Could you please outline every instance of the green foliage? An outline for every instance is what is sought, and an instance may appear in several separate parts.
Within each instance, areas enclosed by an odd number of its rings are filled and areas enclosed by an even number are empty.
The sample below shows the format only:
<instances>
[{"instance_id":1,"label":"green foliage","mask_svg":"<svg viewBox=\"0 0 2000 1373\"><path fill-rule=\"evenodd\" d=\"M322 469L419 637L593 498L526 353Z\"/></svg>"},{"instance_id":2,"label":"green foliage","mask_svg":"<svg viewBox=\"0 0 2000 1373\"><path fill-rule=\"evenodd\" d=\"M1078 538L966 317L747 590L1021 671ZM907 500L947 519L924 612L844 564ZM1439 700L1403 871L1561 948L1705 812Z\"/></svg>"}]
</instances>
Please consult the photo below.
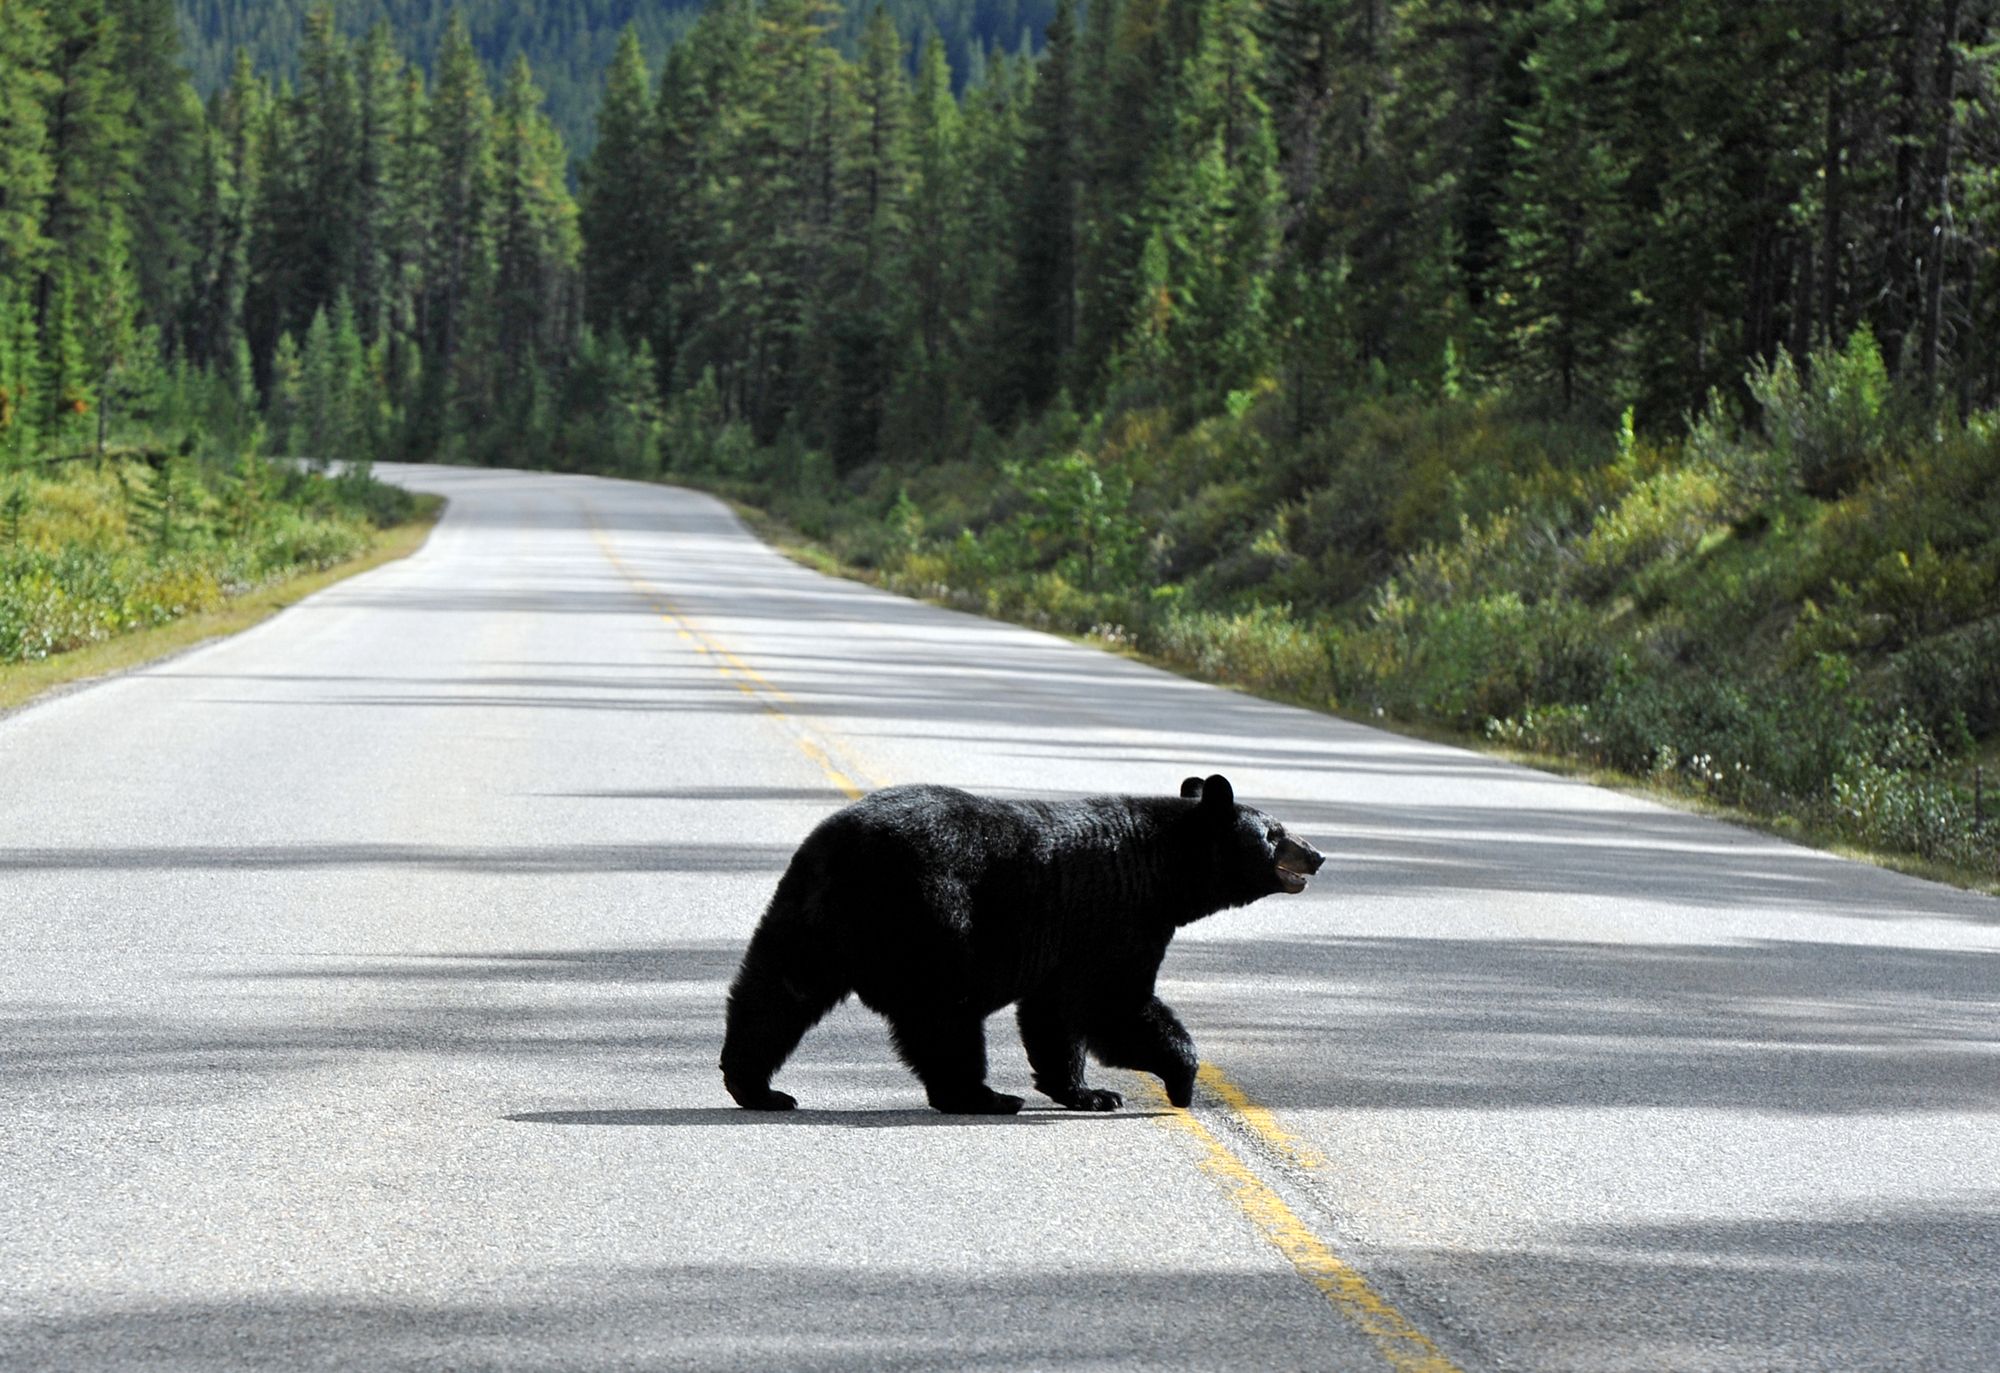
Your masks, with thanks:
<instances>
[{"instance_id":1,"label":"green foliage","mask_svg":"<svg viewBox=\"0 0 2000 1373\"><path fill-rule=\"evenodd\" d=\"M1010 468L1007 476L1026 507L1014 521L1038 561L1052 562L1065 579L1092 591L1105 584L1122 585L1134 575L1143 527L1130 513L1132 483L1121 472L1105 472L1087 453L1069 452L1050 456L1034 463Z\"/></svg>"},{"instance_id":2,"label":"green foliage","mask_svg":"<svg viewBox=\"0 0 2000 1373\"><path fill-rule=\"evenodd\" d=\"M1170 611L1146 640L1147 646L1164 657L1214 679L1239 683L1254 689L1325 704L1330 702L1331 666L1326 635L1295 619L1287 606L1258 607L1238 613Z\"/></svg>"},{"instance_id":3,"label":"green foliage","mask_svg":"<svg viewBox=\"0 0 2000 1373\"><path fill-rule=\"evenodd\" d=\"M1891 382L1872 332L1864 326L1852 335L1843 349L1818 349L1802 367L1788 352L1751 370L1748 386L1762 409L1774 452L1804 490L1821 498L1839 495L1865 476L1871 463L1886 456L1891 437Z\"/></svg>"},{"instance_id":4,"label":"green foliage","mask_svg":"<svg viewBox=\"0 0 2000 1373\"><path fill-rule=\"evenodd\" d=\"M702 7L702 0L552 0L526 7L508 0L335 0L330 6L342 34L353 39L375 23L393 20L399 37L427 68L433 66L453 11L463 12L474 48L484 62L498 69L518 53L527 55L549 88L551 116L568 144L588 153L601 78L628 29L648 65L656 70L669 46L689 33ZM311 11L324 0L181 0L179 7L196 85L206 94L226 83L237 50L245 50L257 71L273 77L296 76L300 45ZM906 43L933 29L950 66L962 85L993 51L1012 51L1025 34L1039 35L1051 16L1053 0L887 0L883 7ZM855 50L873 4L844 13L833 34L846 50Z\"/></svg>"},{"instance_id":5,"label":"green foliage","mask_svg":"<svg viewBox=\"0 0 2000 1373\"><path fill-rule=\"evenodd\" d=\"M40 658L216 606L250 588L352 559L368 548L370 529L410 518L412 498L358 475L333 480L292 469L278 476L259 459L245 458L228 474L163 454L148 463L71 464L50 475L18 474L0 504L0 663Z\"/></svg>"}]
</instances>

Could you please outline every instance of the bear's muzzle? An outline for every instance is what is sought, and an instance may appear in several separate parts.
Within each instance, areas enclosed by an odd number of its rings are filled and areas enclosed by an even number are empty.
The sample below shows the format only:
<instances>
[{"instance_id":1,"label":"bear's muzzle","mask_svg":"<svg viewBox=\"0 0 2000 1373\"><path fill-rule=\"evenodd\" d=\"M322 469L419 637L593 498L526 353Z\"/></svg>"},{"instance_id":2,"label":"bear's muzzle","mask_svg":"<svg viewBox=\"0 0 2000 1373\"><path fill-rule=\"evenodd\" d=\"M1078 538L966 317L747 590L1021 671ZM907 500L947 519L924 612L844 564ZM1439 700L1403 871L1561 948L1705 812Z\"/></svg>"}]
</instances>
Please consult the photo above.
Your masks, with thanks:
<instances>
[{"instance_id":1,"label":"bear's muzzle","mask_svg":"<svg viewBox=\"0 0 2000 1373\"><path fill-rule=\"evenodd\" d=\"M1316 873L1324 863L1324 855L1312 846L1287 836L1278 845L1275 866L1275 874L1282 890L1290 895L1305 891L1310 876Z\"/></svg>"}]
</instances>

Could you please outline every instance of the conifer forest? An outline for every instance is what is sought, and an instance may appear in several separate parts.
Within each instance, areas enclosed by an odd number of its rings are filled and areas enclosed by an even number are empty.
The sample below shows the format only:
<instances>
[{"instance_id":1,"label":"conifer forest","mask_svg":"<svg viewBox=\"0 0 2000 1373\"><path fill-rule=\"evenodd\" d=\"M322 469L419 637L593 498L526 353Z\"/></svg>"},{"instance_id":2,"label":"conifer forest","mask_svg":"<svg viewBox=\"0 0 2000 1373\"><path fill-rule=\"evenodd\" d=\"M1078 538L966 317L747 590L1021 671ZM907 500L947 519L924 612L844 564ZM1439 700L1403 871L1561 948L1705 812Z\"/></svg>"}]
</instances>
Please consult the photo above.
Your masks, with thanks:
<instances>
[{"instance_id":1,"label":"conifer forest","mask_svg":"<svg viewBox=\"0 0 2000 1373\"><path fill-rule=\"evenodd\" d=\"M1987 782L2000 758L2000 3L1995 0L940 0L842 6L818 0L255 3L197 0L0 0L0 660L67 642L34 619L72 587L54 491L98 468L50 460L142 449L188 486L176 538L131 536L140 562L228 544L246 501L381 505L311 471L390 459L541 467L702 484L763 508L832 560L902 590L1096 639L1248 688L1638 778L1798 829L1994 880L2000 849Z\"/></svg>"}]
</instances>

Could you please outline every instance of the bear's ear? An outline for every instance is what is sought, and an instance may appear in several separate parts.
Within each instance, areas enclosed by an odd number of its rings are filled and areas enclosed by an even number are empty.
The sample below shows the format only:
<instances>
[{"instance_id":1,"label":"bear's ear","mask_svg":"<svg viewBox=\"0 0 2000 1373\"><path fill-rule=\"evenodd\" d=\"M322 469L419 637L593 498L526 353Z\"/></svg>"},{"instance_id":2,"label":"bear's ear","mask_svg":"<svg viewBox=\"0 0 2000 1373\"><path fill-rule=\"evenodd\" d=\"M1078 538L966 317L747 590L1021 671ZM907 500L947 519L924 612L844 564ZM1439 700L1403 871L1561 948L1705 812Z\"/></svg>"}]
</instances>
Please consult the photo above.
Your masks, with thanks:
<instances>
[{"instance_id":1,"label":"bear's ear","mask_svg":"<svg viewBox=\"0 0 2000 1373\"><path fill-rule=\"evenodd\" d=\"M1198 799L1202 797L1204 784L1202 779L1198 777L1189 777L1181 784L1179 794L1184 799Z\"/></svg>"},{"instance_id":2,"label":"bear's ear","mask_svg":"<svg viewBox=\"0 0 2000 1373\"><path fill-rule=\"evenodd\" d=\"M1200 798L1203 809L1234 810L1233 788L1227 778L1220 774L1215 774L1200 783Z\"/></svg>"}]
</instances>

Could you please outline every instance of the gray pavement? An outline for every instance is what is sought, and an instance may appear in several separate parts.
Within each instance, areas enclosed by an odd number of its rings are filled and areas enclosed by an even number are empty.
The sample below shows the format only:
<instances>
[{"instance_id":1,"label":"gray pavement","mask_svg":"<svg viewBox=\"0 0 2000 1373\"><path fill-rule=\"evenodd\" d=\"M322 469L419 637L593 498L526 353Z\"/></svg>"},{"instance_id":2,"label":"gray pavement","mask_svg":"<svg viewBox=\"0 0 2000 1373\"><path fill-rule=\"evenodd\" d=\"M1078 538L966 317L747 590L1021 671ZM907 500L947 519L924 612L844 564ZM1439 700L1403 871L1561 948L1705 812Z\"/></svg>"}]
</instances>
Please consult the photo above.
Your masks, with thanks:
<instances>
[{"instance_id":1,"label":"gray pavement","mask_svg":"<svg viewBox=\"0 0 2000 1373\"><path fill-rule=\"evenodd\" d=\"M244 635L0 719L0 1368L1417 1368L1994 1368L2000 1352L2000 903L1863 867L1611 793L1181 680L1089 649L815 576L766 551L706 497L597 479L407 467L392 474L453 504L421 554L332 588ZM1161 982L1220 1078L1198 1098L1194 1132L1104 1069L1135 1103L1111 1118L1036 1109L1005 1121L935 1116L866 1010L844 1007L811 1035L778 1081L803 1107L780 1119L734 1110L714 1069L725 981L790 849L853 788L928 779L1014 796L1162 790L1217 769L1331 855L1312 891L1216 917L1177 942ZM989 1024L995 1086L1026 1093L1027 1069L1006 1016ZM1313 1285L1314 1252L1366 1284L1366 1310ZM1371 1334L1385 1310L1429 1343Z\"/></svg>"}]
</instances>

